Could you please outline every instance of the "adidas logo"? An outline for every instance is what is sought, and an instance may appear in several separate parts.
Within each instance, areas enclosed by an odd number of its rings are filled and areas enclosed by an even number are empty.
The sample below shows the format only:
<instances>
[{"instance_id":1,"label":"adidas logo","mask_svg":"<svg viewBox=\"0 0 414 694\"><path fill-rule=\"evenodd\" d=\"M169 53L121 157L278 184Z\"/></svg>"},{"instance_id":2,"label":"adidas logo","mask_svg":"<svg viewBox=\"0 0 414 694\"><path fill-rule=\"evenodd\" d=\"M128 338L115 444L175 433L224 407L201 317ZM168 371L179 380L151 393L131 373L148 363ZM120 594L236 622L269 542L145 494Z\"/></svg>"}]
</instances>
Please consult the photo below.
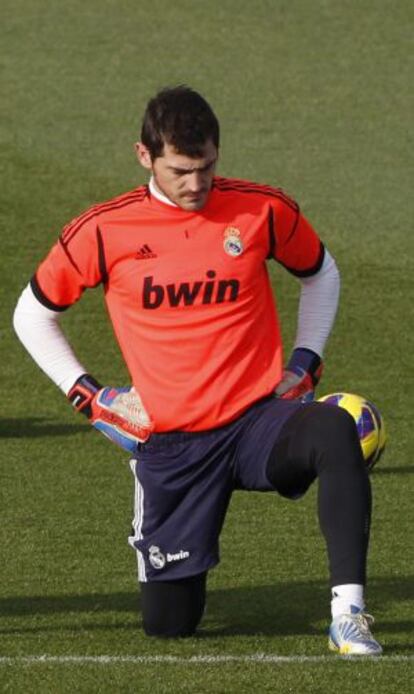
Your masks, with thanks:
<instances>
[{"instance_id":1,"label":"adidas logo","mask_svg":"<svg viewBox=\"0 0 414 694\"><path fill-rule=\"evenodd\" d=\"M157 254L152 251L148 244L144 244L137 252L135 256L136 259L145 259L156 258Z\"/></svg>"}]
</instances>

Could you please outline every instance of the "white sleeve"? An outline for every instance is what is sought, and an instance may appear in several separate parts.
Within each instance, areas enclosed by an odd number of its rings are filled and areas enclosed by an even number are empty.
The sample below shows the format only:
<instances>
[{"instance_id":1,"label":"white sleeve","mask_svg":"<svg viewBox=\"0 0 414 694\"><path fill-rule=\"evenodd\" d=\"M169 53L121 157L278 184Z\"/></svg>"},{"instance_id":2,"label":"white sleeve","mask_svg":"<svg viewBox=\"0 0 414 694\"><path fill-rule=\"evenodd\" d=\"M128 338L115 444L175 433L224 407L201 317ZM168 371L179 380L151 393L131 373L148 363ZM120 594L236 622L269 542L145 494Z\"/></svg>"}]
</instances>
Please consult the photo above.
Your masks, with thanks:
<instances>
[{"instance_id":1,"label":"white sleeve","mask_svg":"<svg viewBox=\"0 0 414 694\"><path fill-rule=\"evenodd\" d=\"M74 383L86 370L77 359L72 350L59 325L58 320L61 314L44 307L34 295L29 284L23 291L18 301L13 318L13 325L18 337L33 359L44 372L66 395Z\"/></svg>"},{"instance_id":2,"label":"white sleeve","mask_svg":"<svg viewBox=\"0 0 414 694\"><path fill-rule=\"evenodd\" d=\"M340 275L335 261L325 248L324 260L320 269L315 275L300 279L302 287L300 296L297 331L294 348L308 348L322 357L325 345L333 325L338 306L340 286Z\"/></svg>"}]
</instances>

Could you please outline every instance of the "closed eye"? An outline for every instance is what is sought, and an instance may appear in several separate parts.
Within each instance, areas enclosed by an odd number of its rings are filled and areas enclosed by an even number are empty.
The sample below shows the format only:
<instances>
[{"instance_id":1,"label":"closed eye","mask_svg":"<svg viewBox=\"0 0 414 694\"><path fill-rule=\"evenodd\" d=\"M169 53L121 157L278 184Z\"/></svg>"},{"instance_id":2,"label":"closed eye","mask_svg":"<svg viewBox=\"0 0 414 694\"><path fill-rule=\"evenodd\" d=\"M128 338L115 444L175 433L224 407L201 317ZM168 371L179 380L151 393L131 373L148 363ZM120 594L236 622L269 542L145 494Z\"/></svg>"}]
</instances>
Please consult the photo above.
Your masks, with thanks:
<instances>
[{"instance_id":1,"label":"closed eye","mask_svg":"<svg viewBox=\"0 0 414 694\"><path fill-rule=\"evenodd\" d=\"M181 176L193 173L193 172L204 173L209 171L216 163L216 158L205 165L206 166L201 167L187 168L189 169L174 167L169 167L172 172L178 176Z\"/></svg>"}]
</instances>

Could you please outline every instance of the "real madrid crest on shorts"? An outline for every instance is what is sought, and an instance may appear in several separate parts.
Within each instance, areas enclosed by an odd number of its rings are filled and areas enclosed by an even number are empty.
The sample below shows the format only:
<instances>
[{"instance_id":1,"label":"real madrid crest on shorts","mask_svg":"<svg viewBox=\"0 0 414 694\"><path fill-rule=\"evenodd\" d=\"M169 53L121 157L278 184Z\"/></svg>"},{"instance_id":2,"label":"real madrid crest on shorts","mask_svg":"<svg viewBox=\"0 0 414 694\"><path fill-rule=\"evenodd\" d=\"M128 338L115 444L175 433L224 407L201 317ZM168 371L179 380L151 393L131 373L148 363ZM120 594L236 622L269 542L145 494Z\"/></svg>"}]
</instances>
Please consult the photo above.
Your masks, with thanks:
<instances>
[{"instance_id":1,"label":"real madrid crest on shorts","mask_svg":"<svg viewBox=\"0 0 414 694\"><path fill-rule=\"evenodd\" d=\"M223 243L225 252L229 255L235 257L241 255L244 249L242 241L240 237L240 230L235 227L226 227L224 234L224 241Z\"/></svg>"},{"instance_id":2,"label":"real madrid crest on shorts","mask_svg":"<svg viewBox=\"0 0 414 694\"><path fill-rule=\"evenodd\" d=\"M149 549L149 561L153 568L159 570L165 567L166 560L165 555L160 551L159 547L153 545Z\"/></svg>"}]
</instances>

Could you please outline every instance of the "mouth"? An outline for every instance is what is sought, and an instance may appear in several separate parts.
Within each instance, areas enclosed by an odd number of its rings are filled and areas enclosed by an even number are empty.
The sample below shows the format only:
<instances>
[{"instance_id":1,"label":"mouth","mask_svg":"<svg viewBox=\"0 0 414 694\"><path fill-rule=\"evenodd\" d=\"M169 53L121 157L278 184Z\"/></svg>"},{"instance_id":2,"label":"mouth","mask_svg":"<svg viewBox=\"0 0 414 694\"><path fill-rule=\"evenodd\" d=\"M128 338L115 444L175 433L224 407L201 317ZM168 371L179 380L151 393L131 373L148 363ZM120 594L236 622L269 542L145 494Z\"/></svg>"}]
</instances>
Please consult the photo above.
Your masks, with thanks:
<instances>
[{"instance_id":1,"label":"mouth","mask_svg":"<svg viewBox=\"0 0 414 694\"><path fill-rule=\"evenodd\" d=\"M197 201L205 197L207 193L207 191L201 191L197 193L189 193L184 196L185 198L186 199L192 201Z\"/></svg>"},{"instance_id":2,"label":"mouth","mask_svg":"<svg viewBox=\"0 0 414 694\"><path fill-rule=\"evenodd\" d=\"M195 195L188 195L184 196L181 200L181 207L184 209L195 211L202 209L205 206L207 198L206 194L194 196Z\"/></svg>"}]
</instances>

